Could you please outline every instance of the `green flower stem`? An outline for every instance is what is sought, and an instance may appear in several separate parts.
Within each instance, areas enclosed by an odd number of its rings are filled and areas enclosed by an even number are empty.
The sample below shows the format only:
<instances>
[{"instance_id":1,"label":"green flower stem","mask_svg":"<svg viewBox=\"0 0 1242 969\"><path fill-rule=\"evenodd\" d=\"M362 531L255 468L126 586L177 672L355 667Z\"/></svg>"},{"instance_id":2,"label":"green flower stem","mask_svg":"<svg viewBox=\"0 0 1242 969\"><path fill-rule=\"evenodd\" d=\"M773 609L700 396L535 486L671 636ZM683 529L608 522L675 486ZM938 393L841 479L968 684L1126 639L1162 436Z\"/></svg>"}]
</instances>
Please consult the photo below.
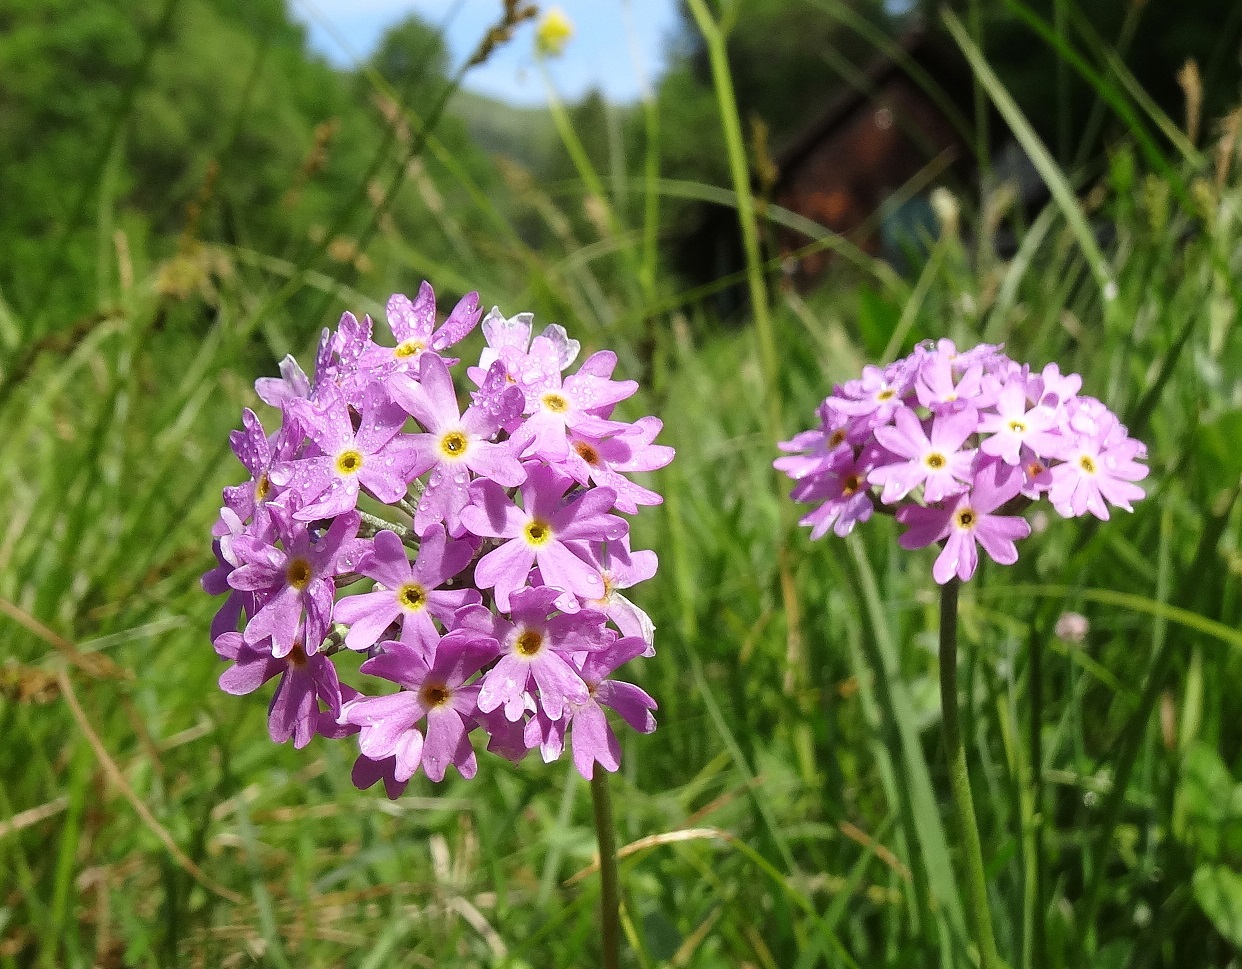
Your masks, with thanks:
<instances>
[{"instance_id":1,"label":"green flower stem","mask_svg":"<svg viewBox=\"0 0 1242 969\"><path fill-rule=\"evenodd\" d=\"M591 782L594 816L599 848L601 883L601 925L604 969L620 969L620 936L621 932L619 908L620 897L614 822L608 784L608 772L596 764Z\"/></svg>"},{"instance_id":2,"label":"green flower stem","mask_svg":"<svg viewBox=\"0 0 1242 969\"><path fill-rule=\"evenodd\" d=\"M398 524L368 513L359 511L361 522L359 533L364 537L372 537L380 531L387 530L394 532L404 542L408 540L418 540L411 528Z\"/></svg>"},{"instance_id":3,"label":"green flower stem","mask_svg":"<svg viewBox=\"0 0 1242 969\"><path fill-rule=\"evenodd\" d=\"M968 893L967 905L979 948L981 969L1000 969L1004 966L997 952L991 920L980 838L975 814L959 715L957 677L957 618L959 581L955 578L941 587L940 640L940 684L944 741L949 760L952 794L956 805L963 849Z\"/></svg>"}]
</instances>

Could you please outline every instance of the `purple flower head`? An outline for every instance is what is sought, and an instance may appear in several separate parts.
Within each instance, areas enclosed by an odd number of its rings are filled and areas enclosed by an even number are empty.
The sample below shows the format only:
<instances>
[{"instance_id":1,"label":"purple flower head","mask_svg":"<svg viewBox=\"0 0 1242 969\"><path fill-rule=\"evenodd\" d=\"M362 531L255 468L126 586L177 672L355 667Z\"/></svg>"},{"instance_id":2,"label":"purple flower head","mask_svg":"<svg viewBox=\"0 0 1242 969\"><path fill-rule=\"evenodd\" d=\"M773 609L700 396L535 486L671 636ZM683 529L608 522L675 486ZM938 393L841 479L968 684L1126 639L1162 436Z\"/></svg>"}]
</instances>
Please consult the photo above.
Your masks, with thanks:
<instances>
[{"instance_id":1,"label":"purple flower head","mask_svg":"<svg viewBox=\"0 0 1242 969\"><path fill-rule=\"evenodd\" d=\"M969 491L959 496L946 507L905 506L896 513L898 521L910 527L900 538L902 548L917 549L944 539L945 544L934 565L933 576L939 584L947 583L955 576L964 582L976 571L978 560L977 546L982 546L992 559L1001 564L1013 564L1019 558L1014 541L1030 535L1030 525L1020 516L994 515L995 510L1018 494L1024 480L1021 471L997 460L984 462L975 476Z\"/></svg>"},{"instance_id":2,"label":"purple flower head","mask_svg":"<svg viewBox=\"0 0 1242 969\"><path fill-rule=\"evenodd\" d=\"M820 425L778 445L786 454L773 463L796 482L790 494L797 501L821 504L801 519L817 539L830 528L843 537L876 510L875 497L908 528L900 540L906 549L944 543L932 573L938 582L967 578L975 572L980 544L994 561L1009 564L1017 560L1016 540L1030 535L1029 525L1015 513L1046 497L1064 517L1089 513L1107 519L1109 505L1131 510L1131 502L1144 495L1137 482L1147 475L1144 446L1131 438L1116 416L1097 399L1077 395L1083 379L1050 363L1037 374L1007 357L999 346L980 345L960 353L950 340L919 345L909 357L883 368L867 367L861 379L836 387L817 409ZM1014 514L996 514L1003 505Z\"/></svg>"},{"instance_id":3,"label":"purple flower head","mask_svg":"<svg viewBox=\"0 0 1242 969\"><path fill-rule=\"evenodd\" d=\"M372 341L373 320L344 313L335 331L323 330L311 376L290 356L280 362L280 377L258 379L255 392L283 418L274 435L247 409L230 443L251 480L224 490L224 506L211 530L216 566L202 576L204 591L226 597L210 625L215 648L231 665L220 679L222 689L240 695L277 680L268 717L271 737L301 747L317 734L329 741L357 735L360 752L351 775L361 789L381 780L390 799L398 796L418 770L440 782L451 765L467 778L478 770L473 731L486 733L486 750L517 763L537 746L545 758L558 758L569 741L578 769L589 775L596 763L615 771L621 751L603 710L609 706L642 732L653 728L654 701L636 687L610 679L618 665L637 655L653 655L654 626L648 616L619 592L655 574L655 553L629 550L627 521L615 515L662 502L661 494L630 476L658 470L673 460L673 449L654 443L663 423L651 415L627 424L612 418L615 407L637 390L636 382L613 379L617 355L598 352L565 377L581 346L556 324L535 335L530 313L507 318L494 308L481 325L486 346L469 375L477 387L464 406L455 390L448 351L479 324L478 294L467 294L438 326L434 293L425 282L414 299L392 295L386 313L395 346ZM372 697L339 682L334 664L343 647L368 654L360 672L396 684L398 692ZM869 418L856 418L847 452L862 446ZM910 381L896 364L884 376ZM374 583L368 592L354 591L362 578Z\"/></svg>"},{"instance_id":4,"label":"purple flower head","mask_svg":"<svg viewBox=\"0 0 1242 969\"><path fill-rule=\"evenodd\" d=\"M479 687L466 682L496 656L496 641L469 629L457 629L442 639L430 663L420 651L396 642L384 643L382 652L362 665L362 672L389 680L402 686L401 692L381 697L361 697L346 703L339 719L360 727L359 747L362 754L373 761L395 756L394 778L398 781L407 781L420 766L431 780L441 782L450 763L465 777L473 777L478 765L467 735L474 725ZM426 719L425 734L417 725Z\"/></svg>"},{"instance_id":5,"label":"purple flower head","mask_svg":"<svg viewBox=\"0 0 1242 969\"><path fill-rule=\"evenodd\" d=\"M448 540L443 526L435 524L423 532L416 561L411 565L406 547L394 532L385 530L376 534L371 549L362 556L356 568L359 573L375 580L379 584L374 592L347 596L335 604L334 620L350 626L344 645L353 650L366 650L375 644L393 622L401 622L400 641L428 658L434 653L440 636L432 618L447 626L458 609L481 601L481 595L474 589L445 589L439 588L466 567L474 554L469 543Z\"/></svg>"},{"instance_id":6,"label":"purple flower head","mask_svg":"<svg viewBox=\"0 0 1242 969\"><path fill-rule=\"evenodd\" d=\"M299 420L315 445L317 453L276 464L269 473L273 483L295 496L298 507L294 517L303 522L338 516L355 508L362 487L383 502L394 502L406 495L413 457L408 437L399 434L407 414L391 401L379 384L371 384L363 398L361 424L355 432L345 397L331 385L324 389L319 407L302 398L286 403L286 413Z\"/></svg>"},{"instance_id":7,"label":"purple flower head","mask_svg":"<svg viewBox=\"0 0 1242 969\"><path fill-rule=\"evenodd\" d=\"M432 471L416 512L415 529L420 532L436 522L445 522L451 534L461 534L460 511L469 503L470 472L508 488L524 482L527 473L517 459L512 445L490 441L504 423L520 414L524 399L520 390L509 386L498 397L493 408L477 403L461 415L452 381L444 362L432 354L424 357L418 382L406 375L395 375L388 384L394 399L425 428L425 432L407 437L411 457L407 468L411 477Z\"/></svg>"},{"instance_id":8,"label":"purple flower head","mask_svg":"<svg viewBox=\"0 0 1242 969\"><path fill-rule=\"evenodd\" d=\"M475 567L475 581L479 588L493 588L499 610L509 612L510 596L525 585L531 570L537 562L545 584L561 591L560 608L572 610L577 607L574 598L597 599L604 595L604 582L597 569L566 542L617 540L628 533L628 522L608 513L615 504L615 492L607 488L592 488L565 502L565 496L573 481L546 465L530 464L526 481L520 487L524 507L519 508L497 483L480 479L471 485L472 503L462 511L462 522L470 532L480 537L508 539L481 558Z\"/></svg>"},{"instance_id":9,"label":"purple flower head","mask_svg":"<svg viewBox=\"0 0 1242 969\"><path fill-rule=\"evenodd\" d=\"M273 644L272 652L278 659L288 655L296 643L301 642L307 654L315 654L326 635L331 622L336 576L355 569L367 544L355 539L360 522L359 516L353 512L338 517L322 537L315 539L310 528L289 518L286 512L273 510L277 536L283 548L261 538L238 538L233 545L241 565L228 576L228 583L235 590L255 593L263 603L247 624L244 635L247 643L255 645L270 637Z\"/></svg>"},{"instance_id":10,"label":"purple flower head","mask_svg":"<svg viewBox=\"0 0 1242 969\"><path fill-rule=\"evenodd\" d=\"M293 737L295 749L306 746L315 733L320 699L334 718L341 713L341 687L331 660L322 655L308 655L298 643L283 657L274 657L270 639L257 644L247 643L239 633L227 632L215 639L214 645L218 655L234 664L219 677L220 688L233 695L249 694L277 675L281 677L269 707L269 734L274 742L281 743Z\"/></svg>"},{"instance_id":11,"label":"purple flower head","mask_svg":"<svg viewBox=\"0 0 1242 969\"><path fill-rule=\"evenodd\" d=\"M603 614L590 609L574 613L556 613L557 590L544 587L534 587L515 593L512 599L511 620L492 616L482 607L468 607L461 618L466 627L487 634L489 627L500 648L500 660L484 675L477 708L485 714L502 707L506 718L512 722L522 719L527 709L527 697L537 692L537 706L552 720L560 720L569 704L585 702L589 691L571 660L575 654L600 648L607 643Z\"/></svg>"}]
</instances>

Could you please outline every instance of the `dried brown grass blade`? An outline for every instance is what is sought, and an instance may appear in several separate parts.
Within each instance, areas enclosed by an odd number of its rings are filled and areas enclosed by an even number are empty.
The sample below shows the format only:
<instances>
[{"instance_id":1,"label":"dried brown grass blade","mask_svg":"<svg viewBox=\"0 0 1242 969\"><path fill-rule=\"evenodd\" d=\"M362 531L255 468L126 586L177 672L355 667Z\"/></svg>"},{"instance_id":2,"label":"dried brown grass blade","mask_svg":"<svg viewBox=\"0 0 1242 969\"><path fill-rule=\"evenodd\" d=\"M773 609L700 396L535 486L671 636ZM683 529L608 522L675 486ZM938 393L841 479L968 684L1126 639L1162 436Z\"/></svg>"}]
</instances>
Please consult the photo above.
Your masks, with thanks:
<instances>
[{"instance_id":1,"label":"dried brown grass blade","mask_svg":"<svg viewBox=\"0 0 1242 969\"><path fill-rule=\"evenodd\" d=\"M660 845L698 840L720 840L731 842L735 840L732 834L722 829L711 827L685 829L644 837L628 844L619 849L617 853L618 860L622 859ZM575 884L599 870L599 860L597 856L590 865L571 876L562 883L567 887Z\"/></svg>"},{"instance_id":2,"label":"dried brown grass blade","mask_svg":"<svg viewBox=\"0 0 1242 969\"><path fill-rule=\"evenodd\" d=\"M62 653L71 664L93 678L133 680L132 671L121 668L106 656L96 653L83 654L74 643L56 633L37 619L7 599L0 597L0 611Z\"/></svg>"},{"instance_id":3,"label":"dried brown grass blade","mask_svg":"<svg viewBox=\"0 0 1242 969\"><path fill-rule=\"evenodd\" d=\"M57 680L64 698L78 726L90 745L106 775L115 787L119 789L143 822L161 842L177 864L206 889L236 904L245 902L242 896L213 882L193 860L185 854L128 783L120 770L91 726L79 701L69 676L63 668L57 671Z\"/></svg>"}]
</instances>

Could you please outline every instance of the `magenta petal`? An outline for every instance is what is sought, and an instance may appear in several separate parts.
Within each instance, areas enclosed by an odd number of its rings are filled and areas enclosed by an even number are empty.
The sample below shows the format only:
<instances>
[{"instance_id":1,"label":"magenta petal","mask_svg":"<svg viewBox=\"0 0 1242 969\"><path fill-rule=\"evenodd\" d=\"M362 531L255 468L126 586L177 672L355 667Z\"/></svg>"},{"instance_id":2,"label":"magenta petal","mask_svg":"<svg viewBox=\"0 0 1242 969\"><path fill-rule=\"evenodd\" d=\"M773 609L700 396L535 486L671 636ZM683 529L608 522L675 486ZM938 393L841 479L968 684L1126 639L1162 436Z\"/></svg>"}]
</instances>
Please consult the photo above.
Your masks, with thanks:
<instances>
[{"instance_id":1,"label":"magenta petal","mask_svg":"<svg viewBox=\"0 0 1242 969\"><path fill-rule=\"evenodd\" d=\"M521 718L524 708L523 696L530 674L530 664L513 656L502 656L495 666L484 676L478 699L478 709L485 714L495 710L503 704L505 717L511 722L515 722Z\"/></svg>"},{"instance_id":2,"label":"magenta petal","mask_svg":"<svg viewBox=\"0 0 1242 969\"><path fill-rule=\"evenodd\" d=\"M551 720L561 720L567 703L574 706L585 703L589 696L586 685L576 671L556 652L544 649L530 665L532 674L539 689L539 704Z\"/></svg>"},{"instance_id":3,"label":"magenta petal","mask_svg":"<svg viewBox=\"0 0 1242 969\"><path fill-rule=\"evenodd\" d=\"M629 726L642 733L649 733L655 730L656 722L652 712L656 707L655 701L639 687L628 682L608 680L599 684L596 690L596 698L598 702L615 710Z\"/></svg>"},{"instance_id":4,"label":"magenta petal","mask_svg":"<svg viewBox=\"0 0 1242 969\"><path fill-rule=\"evenodd\" d=\"M432 781L439 782L443 780L447 767L463 758L463 743L466 739L466 730L461 718L455 711L445 706L428 712L426 734L423 746L421 762L425 774Z\"/></svg>"},{"instance_id":5,"label":"magenta petal","mask_svg":"<svg viewBox=\"0 0 1242 969\"><path fill-rule=\"evenodd\" d=\"M395 757L394 776L398 781L408 780L417 770L420 764L424 740L422 734L416 729L412 728L398 738L393 751Z\"/></svg>"},{"instance_id":6,"label":"magenta petal","mask_svg":"<svg viewBox=\"0 0 1242 969\"><path fill-rule=\"evenodd\" d=\"M333 616L337 621L350 626L345 639L345 645L351 650L365 650L377 642L387 627L393 623L402 612L391 589L349 596L336 603Z\"/></svg>"},{"instance_id":7,"label":"magenta petal","mask_svg":"<svg viewBox=\"0 0 1242 969\"><path fill-rule=\"evenodd\" d=\"M594 703L588 703L575 711L572 724L571 747L575 766L581 776L588 780L592 779L595 761L610 772L615 772L619 766L621 752L619 744L601 709Z\"/></svg>"},{"instance_id":8,"label":"magenta petal","mask_svg":"<svg viewBox=\"0 0 1242 969\"><path fill-rule=\"evenodd\" d=\"M514 539L487 554L476 564L475 581L480 588L494 588L498 607L503 611L508 611L510 594L525 585L535 561L535 551L523 541Z\"/></svg>"},{"instance_id":9,"label":"magenta petal","mask_svg":"<svg viewBox=\"0 0 1242 969\"><path fill-rule=\"evenodd\" d=\"M295 748L305 746L313 735L316 707L313 682L307 674L290 665L282 677L269 707L269 735L274 742L281 743L293 737Z\"/></svg>"},{"instance_id":10,"label":"magenta petal","mask_svg":"<svg viewBox=\"0 0 1242 969\"><path fill-rule=\"evenodd\" d=\"M506 494L503 488L493 482L480 480L473 483L470 490L472 504L464 509L461 516L462 522L471 533L483 537L516 537L531 516L521 511Z\"/></svg>"},{"instance_id":11,"label":"magenta petal","mask_svg":"<svg viewBox=\"0 0 1242 969\"><path fill-rule=\"evenodd\" d=\"M544 581L547 585L571 592L583 598L594 599L601 598L605 592L603 579L595 568L581 559L559 541L552 541L537 550L535 555Z\"/></svg>"},{"instance_id":12,"label":"magenta petal","mask_svg":"<svg viewBox=\"0 0 1242 969\"><path fill-rule=\"evenodd\" d=\"M219 681L220 688L227 693L234 695L246 695L256 690L284 669L285 664L257 651L245 653L242 659L221 674Z\"/></svg>"}]
</instances>

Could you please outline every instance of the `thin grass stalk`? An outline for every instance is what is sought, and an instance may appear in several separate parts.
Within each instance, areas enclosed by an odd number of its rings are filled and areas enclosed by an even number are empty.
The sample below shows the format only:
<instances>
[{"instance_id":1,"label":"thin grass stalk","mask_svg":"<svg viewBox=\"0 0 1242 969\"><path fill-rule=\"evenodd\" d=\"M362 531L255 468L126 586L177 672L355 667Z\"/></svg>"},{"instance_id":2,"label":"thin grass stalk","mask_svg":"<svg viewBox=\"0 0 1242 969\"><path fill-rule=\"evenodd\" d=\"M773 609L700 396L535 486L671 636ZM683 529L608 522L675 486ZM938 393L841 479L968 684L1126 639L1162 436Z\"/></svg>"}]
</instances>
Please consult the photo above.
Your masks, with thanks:
<instances>
[{"instance_id":1,"label":"thin grass stalk","mask_svg":"<svg viewBox=\"0 0 1242 969\"><path fill-rule=\"evenodd\" d=\"M940 622L940 685L944 742L949 760L951 788L957 811L963 851L968 894L968 907L979 950L981 969L1000 969L1003 965L997 952L991 919L981 844L973 802L959 712L957 678L957 622L959 581L955 578L941 587Z\"/></svg>"},{"instance_id":2,"label":"thin grass stalk","mask_svg":"<svg viewBox=\"0 0 1242 969\"><path fill-rule=\"evenodd\" d=\"M600 921L603 949L603 966L607 969L620 969L620 896L614 821L608 785L608 772L597 766L592 776L591 785L595 824L599 850L601 885L601 902Z\"/></svg>"},{"instance_id":3,"label":"thin grass stalk","mask_svg":"<svg viewBox=\"0 0 1242 969\"><path fill-rule=\"evenodd\" d=\"M1034 824L1030 836L1030 848L1024 900L1027 910L1024 914L1025 965L1034 969L1044 964L1046 917L1044 865L1044 803L1042 731L1044 711L1043 674L1045 623L1032 623L1028 650L1029 746L1030 798L1033 806Z\"/></svg>"},{"instance_id":4,"label":"thin grass stalk","mask_svg":"<svg viewBox=\"0 0 1242 969\"><path fill-rule=\"evenodd\" d=\"M747 280L758 343L769 440L775 442L784 436L777 353L762 253L760 247L756 211L740 118L727 57L726 32L711 15L704 0L686 0L707 48L733 185L737 198L737 208L745 255ZM796 696L805 692L809 677L806 657L800 634L800 610L786 541L777 555L781 592L786 619L788 675L785 692ZM783 501L779 507L783 536L792 528L792 505ZM780 473L774 471L780 489L785 486Z\"/></svg>"}]
</instances>

